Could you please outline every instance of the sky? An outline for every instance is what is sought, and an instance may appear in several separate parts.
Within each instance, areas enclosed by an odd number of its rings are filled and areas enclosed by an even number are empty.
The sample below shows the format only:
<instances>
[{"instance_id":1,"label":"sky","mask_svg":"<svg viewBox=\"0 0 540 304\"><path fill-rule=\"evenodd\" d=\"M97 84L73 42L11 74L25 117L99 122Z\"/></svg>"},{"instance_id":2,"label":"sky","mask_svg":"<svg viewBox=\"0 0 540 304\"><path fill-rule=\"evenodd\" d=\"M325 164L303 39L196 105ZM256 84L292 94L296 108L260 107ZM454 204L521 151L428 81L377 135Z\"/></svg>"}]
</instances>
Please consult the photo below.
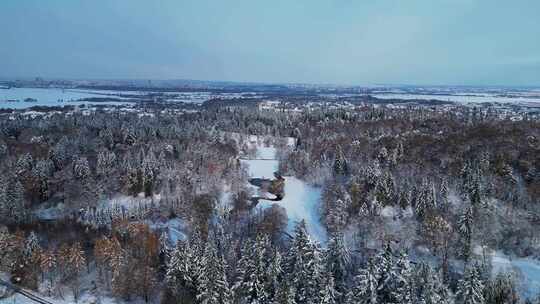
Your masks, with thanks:
<instances>
[{"instance_id":1,"label":"sky","mask_svg":"<svg viewBox=\"0 0 540 304\"><path fill-rule=\"evenodd\" d=\"M0 77L27 77L101 79L187 79L287 83L324 83L354 85L390 84L475 85L540 85L540 0L232 0L10 0L0 0Z\"/></svg>"}]
</instances>

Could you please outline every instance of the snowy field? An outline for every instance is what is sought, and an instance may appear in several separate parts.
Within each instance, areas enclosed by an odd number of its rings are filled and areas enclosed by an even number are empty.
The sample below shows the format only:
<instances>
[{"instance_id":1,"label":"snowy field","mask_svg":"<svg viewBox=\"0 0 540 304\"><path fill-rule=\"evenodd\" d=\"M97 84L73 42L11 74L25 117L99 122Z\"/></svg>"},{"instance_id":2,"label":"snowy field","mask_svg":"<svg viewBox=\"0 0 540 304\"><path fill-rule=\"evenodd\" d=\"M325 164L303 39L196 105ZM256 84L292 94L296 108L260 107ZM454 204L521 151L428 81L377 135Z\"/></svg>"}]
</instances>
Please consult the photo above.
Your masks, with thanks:
<instances>
[{"instance_id":1,"label":"snowy field","mask_svg":"<svg viewBox=\"0 0 540 304\"><path fill-rule=\"evenodd\" d=\"M275 204L279 205L286 210L288 218L288 231L292 232L296 222L304 219L307 224L309 232L314 239L323 244L327 239L325 228L320 224L319 207L321 196L321 189L309 185L304 182L294 177L285 177L284 197L283 200L277 202L261 200L258 205L258 208L267 208ZM273 178L273 173L278 170L279 162L276 158L276 149L273 147L267 147L260 143L256 143L257 147L257 154L256 159L250 160L242 160L242 164L247 166L249 176L253 178Z\"/></svg>"},{"instance_id":2,"label":"snowy field","mask_svg":"<svg viewBox=\"0 0 540 304\"><path fill-rule=\"evenodd\" d=\"M30 88L12 88L10 89L0 89L0 108L19 109L23 109L36 106L58 106L69 105L92 104L125 104L122 102L113 101L109 102L94 102L76 101L85 98L105 98L108 96L92 92L75 91L58 89ZM35 102L23 102L27 98L32 98L38 100ZM118 97L114 96L114 98L120 98Z\"/></svg>"},{"instance_id":3,"label":"snowy field","mask_svg":"<svg viewBox=\"0 0 540 304\"><path fill-rule=\"evenodd\" d=\"M518 96L512 97L505 97L487 94L481 94L472 96L462 95L451 95L429 94L418 94L396 93L382 93L380 94L373 94L373 97L384 99L399 99L412 100L416 99L425 100L431 100L435 99L437 100L455 102L467 104L468 103L493 103L493 102L509 104L514 104L535 103L540 105L540 98L533 98L535 97L527 98Z\"/></svg>"},{"instance_id":4,"label":"snowy field","mask_svg":"<svg viewBox=\"0 0 540 304\"><path fill-rule=\"evenodd\" d=\"M223 93L201 92L165 92L117 90L90 90L47 88L11 88L9 89L0 89L0 108L9 109L23 109L35 106L58 106L69 105L92 104L112 105L131 104L131 102L109 101L98 102L76 101L85 98L102 98L127 99L127 95L133 98L143 98L150 94L161 94L165 101L173 103L181 102L186 103L202 103L213 98L229 99L238 98L242 98L248 96L258 96L254 93ZM38 100L34 102L23 102L27 98L32 98Z\"/></svg>"},{"instance_id":5,"label":"snowy field","mask_svg":"<svg viewBox=\"0 0 540 304\"><path fill-rule=\"evenodd\" d=\"M172 103L180 102L187 103L202 103L208 100L216 98L225 99L231 99L259 96L258 94L249 92L237 93L216 93L204 91L196 92L181 92L169 91L165 92L161 91L136 91L132 90L130 91L102 90L74 90L74 91L83 93L94 94L118 97L116 96L125 95L131 96L134 98L148 98L148 95L159 95L164 101Z\"/></svg>"}]
</instances>

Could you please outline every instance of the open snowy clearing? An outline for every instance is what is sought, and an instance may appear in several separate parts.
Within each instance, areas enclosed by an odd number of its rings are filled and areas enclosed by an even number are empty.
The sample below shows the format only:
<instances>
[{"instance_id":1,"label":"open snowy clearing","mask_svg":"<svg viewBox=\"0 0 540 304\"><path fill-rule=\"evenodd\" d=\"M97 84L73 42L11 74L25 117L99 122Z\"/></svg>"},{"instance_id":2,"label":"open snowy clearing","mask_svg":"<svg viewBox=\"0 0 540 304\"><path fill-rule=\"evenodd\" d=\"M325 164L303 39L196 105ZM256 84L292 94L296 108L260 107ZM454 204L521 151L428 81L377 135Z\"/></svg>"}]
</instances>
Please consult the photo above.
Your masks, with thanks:
<instances>
[{"instance_id":1,"label":"open snowy clearing","mask_svg":"<svg viewBox=\"0 0 540 304\"><path fill-rule=\"evenodd\" d=\"M284 177L285 181L284 194L284 198L280 201L276 202L261 200L258 205L258 208L267 208L275 204L279 205L286 210L288 218L288 231L292 232L296 222L304 219L307 224L309 232L314 239L323 244L327 238L325 228L320 224L319 205L321 197L321 189L310 185L294 177ZM248 173L250 177L265 178L273 178L274 172L278 170L279 162L276 158L276 148L267 146L257 142L257 151L255 159L241 161L248 169ZM249 137L252 145L257 138Z\"/></svg>"},{"instance_id":2,"label":"open snowy clearing","mask_svg":"<svg viewBox=\"0 0 540 304\"><path fill-rule=\"evenodd\" d=\"M500 252L496 252L491 255L491 260L493 268L492 270L494 274L502 272L516 272L518 276L518 280L522 282L521 291L522 295L528 298L535 298L540 292L540 261L529 258L511 258Z\"/></svg>"}]
</instances>

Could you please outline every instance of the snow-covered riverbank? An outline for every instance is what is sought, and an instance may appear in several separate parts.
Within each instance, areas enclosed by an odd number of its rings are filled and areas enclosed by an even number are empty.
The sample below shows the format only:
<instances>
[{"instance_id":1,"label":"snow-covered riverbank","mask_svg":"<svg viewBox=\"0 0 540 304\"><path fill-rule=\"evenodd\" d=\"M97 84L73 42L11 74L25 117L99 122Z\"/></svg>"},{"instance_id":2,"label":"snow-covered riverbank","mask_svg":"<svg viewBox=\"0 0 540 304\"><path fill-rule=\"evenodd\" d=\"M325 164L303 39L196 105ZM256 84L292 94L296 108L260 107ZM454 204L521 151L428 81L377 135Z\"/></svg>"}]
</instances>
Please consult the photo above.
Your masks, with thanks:
<instances>
[{"instance_id":1,"label":"snow-covered riverbank","mask_svg":"<svg viewBox=\"0 0 540 304\"><path fill-rule=\"evenodd\" d=\"M256 208L267 208L275 204L279 205L286 210L288 218L288 231L292 232L297 221L305 220L308 226L308 230L313 238L319 242L324 243L327 237L326 232L320 221L319 210L321 195L321 189L309 185L303 181L291 176L284 176L285 181L284 194L284 198L278 202L274 202L261 199ZM276 157L276 148L271 146L266 146L256 137L250 137L250 144L256 145L257 152L254 159L242 160L242 164L247 167L249 176L253 178L272 178L274 173L278 170L279 165L279 161Z\"/></svg>"}]
</instances>

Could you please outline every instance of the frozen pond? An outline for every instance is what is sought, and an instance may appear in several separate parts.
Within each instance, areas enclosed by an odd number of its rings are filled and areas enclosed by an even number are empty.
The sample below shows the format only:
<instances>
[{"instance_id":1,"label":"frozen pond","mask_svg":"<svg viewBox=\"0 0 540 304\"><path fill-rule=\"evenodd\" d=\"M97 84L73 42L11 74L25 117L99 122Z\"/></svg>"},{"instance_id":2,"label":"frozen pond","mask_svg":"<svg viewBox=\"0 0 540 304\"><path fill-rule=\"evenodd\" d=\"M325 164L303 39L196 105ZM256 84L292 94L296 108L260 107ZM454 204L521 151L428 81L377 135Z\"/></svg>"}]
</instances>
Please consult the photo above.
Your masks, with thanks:
<instances>
[{"instance_id":1,"label":"frozen pond","mask_svg":"<svg viewBox=\"0 0 540 304\"><path fill-rule=\"evenodd\" d=\"M319 213L319 209L321 197L321 189L309 185L303 181L293 177L284 176L285 181L284 188L284 196L282 200L276 202L265 200L260 200L256 208L267 208L275 204L279 205L286 210L288 218L288 232L292 232L296 222L304 219L307 224L308 231L313 239L321 243L325 242L327 237L325 228L321 225ZM257 144L257 155L254 159L246 160L242 160L242 164L248 167L248 174L253 178L273 178L273 173L278 170L279 162L276 158L276 149L273 147L267 147Z\"/></svg>"},{"instance_id":2,"label":"frozen pond","mask_svg":"<svg viewBox=\"0 0 540 304\"><path fill-rule=\"evenodd\" d=\"M0 108L9 109L23 109L35 106L60 106L69 105L92 104L123 104L123 102L110 101L100 102L76 101L85 98L107 98L108 96L101 94L90 92L67 90L52 88L12 88L10 89L0 89ZM24 102L28 97L37 100L34 102ZM109 96L110 98L121 99L121 98L114 96Z\"/></svg>"}]
</instances>

